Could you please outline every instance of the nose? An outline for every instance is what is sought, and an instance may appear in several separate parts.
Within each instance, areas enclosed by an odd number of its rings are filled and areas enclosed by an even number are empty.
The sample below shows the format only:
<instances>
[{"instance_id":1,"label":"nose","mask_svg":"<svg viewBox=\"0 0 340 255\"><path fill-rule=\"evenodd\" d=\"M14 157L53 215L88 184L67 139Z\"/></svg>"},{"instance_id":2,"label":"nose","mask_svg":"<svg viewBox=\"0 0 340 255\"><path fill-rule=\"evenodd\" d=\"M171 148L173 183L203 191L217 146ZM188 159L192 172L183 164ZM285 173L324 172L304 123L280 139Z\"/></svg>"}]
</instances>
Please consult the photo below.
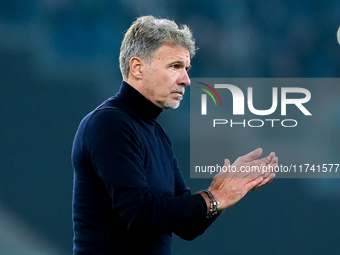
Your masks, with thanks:
<instances>
[{"instance_id":1,"label":"nose","mask_svg":"<svg viewBox=\"0 0 340 255\"><path fill-rule=\"evenodd\" d=\"M184 87L186 87L190 86L191 83L187 70L184 69L182 73L178 79L178 84Z\"/></svg>"}]
</instances>

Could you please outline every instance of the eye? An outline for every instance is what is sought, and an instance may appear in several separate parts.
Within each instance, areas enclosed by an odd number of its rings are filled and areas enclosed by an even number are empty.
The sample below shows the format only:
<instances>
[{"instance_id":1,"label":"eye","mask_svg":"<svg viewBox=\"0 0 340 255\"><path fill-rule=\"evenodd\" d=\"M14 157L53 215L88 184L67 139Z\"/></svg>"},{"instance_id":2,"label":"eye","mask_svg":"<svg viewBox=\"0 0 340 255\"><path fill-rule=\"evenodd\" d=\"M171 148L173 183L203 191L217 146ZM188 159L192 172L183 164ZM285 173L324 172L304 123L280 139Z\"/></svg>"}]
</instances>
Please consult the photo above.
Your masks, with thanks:
<instances>
[{"instance_id":1,"label":"eye","mask_svg":"<svg viewBox=\"0 0 340 255\"><path fill-rule=\"evenodd\" d=\"M183 63L182 62L178 63L180 62L176 62L169 65L169 67L173 69L177 70L181 69L186 70L187 73L191 67L192 66L187 66Z\"/></svg>"},{"instance_id":2,"label":"eye","mask_svg":"<svg viewBox=\"0 0 340 255\"><path fill-rule=\"evenodd\" d=\"M180 69L181 67L182 66L178 64L174 64L170 67L177 69Z\"/></svg>"}]
</instances>

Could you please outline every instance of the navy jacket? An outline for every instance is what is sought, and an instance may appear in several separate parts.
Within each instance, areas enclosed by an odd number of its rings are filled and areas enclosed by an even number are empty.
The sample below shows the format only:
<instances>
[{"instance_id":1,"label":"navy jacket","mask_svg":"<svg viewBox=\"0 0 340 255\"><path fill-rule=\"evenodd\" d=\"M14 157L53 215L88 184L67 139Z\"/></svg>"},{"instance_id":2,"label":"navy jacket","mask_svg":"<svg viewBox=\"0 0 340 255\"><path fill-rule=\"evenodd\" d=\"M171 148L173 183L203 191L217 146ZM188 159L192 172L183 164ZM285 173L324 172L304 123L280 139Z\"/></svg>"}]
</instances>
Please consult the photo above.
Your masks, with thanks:
<instances>
[{"instance_id":1,"label":"navy jacket","mask_svg":"<svg viewBox=\"0 0 340 255\"><path fill-rule=\"evenodd\" d=\"M162 110L153 104L127 83L123 82L120 90L116 96L110 98L85 117L81 122L75 137L72 152L72 161L74 168L73 208L74 246L74 254L159 254L164 255L171 254L171 237L173 232L185 240L191 240L201 234L216 218L206 219L207 205L200 194L191 195L191 191L185 184L173 153L170 139L156 119Z\"/></svg>"}]
</instances>

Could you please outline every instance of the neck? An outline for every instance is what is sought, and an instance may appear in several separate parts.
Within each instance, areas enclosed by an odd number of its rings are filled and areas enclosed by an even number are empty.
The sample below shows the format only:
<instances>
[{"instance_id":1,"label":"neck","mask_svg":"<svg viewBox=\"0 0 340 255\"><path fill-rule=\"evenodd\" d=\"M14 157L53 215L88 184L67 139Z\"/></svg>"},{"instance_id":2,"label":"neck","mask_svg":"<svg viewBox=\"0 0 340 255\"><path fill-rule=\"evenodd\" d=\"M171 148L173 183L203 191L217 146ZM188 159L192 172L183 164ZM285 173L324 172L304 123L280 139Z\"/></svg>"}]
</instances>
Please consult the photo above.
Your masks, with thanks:
<instances>
[{"instance_id":1,"label":"neck","mask_svg":"<svg viewBox=\"0 0 340 255\"><path fill-rule=\"evenodd\" d=\"M143 80L141 79L137 79L131 75L130 74L128 78L124 78L123 81L127 83L136 90L147 99L156 106L160 108L162 108L161 106L154 102L150 96L150 94L145 90L145 86L143 86Z\"/></svg>"},{"instance_id":2,"label":"neck","mask_svg":"<svg viewBox=\"0 0 340 255\"><path fill-rule=\"evenodd\" d=\"M125 81L123 81L121 88L117 95L120 100L125 104L132 110L139 115L144 117L150 120L155 121L158 116L162 111L162 109L154 104L149 100L133 86Z\"/></svg>"}]
</instances>

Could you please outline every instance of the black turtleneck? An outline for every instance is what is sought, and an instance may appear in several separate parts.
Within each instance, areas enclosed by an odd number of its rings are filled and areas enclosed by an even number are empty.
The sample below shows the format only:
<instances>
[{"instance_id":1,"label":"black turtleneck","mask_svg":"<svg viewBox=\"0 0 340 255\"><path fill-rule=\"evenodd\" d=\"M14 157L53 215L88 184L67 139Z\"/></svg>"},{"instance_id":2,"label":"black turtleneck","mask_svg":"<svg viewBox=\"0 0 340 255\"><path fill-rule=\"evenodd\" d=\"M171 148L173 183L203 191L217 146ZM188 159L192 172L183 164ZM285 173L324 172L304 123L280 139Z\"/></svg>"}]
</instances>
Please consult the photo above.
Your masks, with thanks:
<instances>
[{"instance_id":1,"label":"black turtleneck","mask_svg":"<svg viewBox=\"0 0 340 255\"><path fill-rule=\"evenodd\" d=\"M74 168L73 208L74 242L74 254L171 254L171 236L173 232L183 238L190 240L203 233L214 219L205 219L207 207L201 195L191 195L190 189L186 186L173 154L170 139L156 120L162 109L156 106L128 84L123 82L119 92L115 96L110 98L85 117L80 124L75 137L72 152L72 161Z\"/></svg>"}]
</instances>

